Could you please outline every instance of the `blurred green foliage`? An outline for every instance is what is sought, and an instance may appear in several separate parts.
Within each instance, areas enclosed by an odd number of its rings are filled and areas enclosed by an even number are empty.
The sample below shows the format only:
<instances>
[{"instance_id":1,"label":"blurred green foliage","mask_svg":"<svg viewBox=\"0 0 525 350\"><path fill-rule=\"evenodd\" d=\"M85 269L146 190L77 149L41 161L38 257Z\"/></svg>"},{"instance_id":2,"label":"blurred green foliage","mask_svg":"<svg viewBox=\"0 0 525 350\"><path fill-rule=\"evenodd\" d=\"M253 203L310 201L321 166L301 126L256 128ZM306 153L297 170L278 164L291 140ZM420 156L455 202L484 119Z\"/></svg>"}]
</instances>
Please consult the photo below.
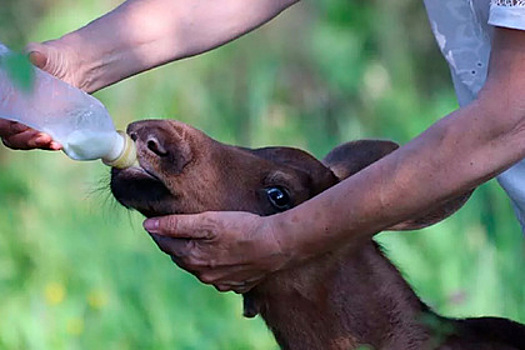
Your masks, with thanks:
<instances>
[{"instance_id":1,"label":"blurred green foliage","mask_svg":"<svg viewBox=\"0 0 525 350\"><path fill-rule=\"evenodd\" d=\"M223 142L247 146L288 145L307 149L320 158L339 143L358 138L385 138L404 143L457 107L449 74L432 38L421 1L358 1L326 0L301 3L258 31L205 55L175 63L122 82L97 94L106 105L120 128L132 121L147 118L175 118L190 123ZM141 217L118 206L108 192L108 169L101 164L73 162L60 153L14 152L0 148L0 349L271 349L277 346L260 320L246 320L241 317L241 298L232 294L220 294L175 267L168 258L161 254L141 228ZM378 239L424 301L448 316L500 315L525 322L525 285L522 235L502 190L492 181L477 190L470 201L457 215L427 230L409 233L382 233ZM0 9L0 41L20 50L30 40L40 41L57 37L84 24L118 5L116 1L84 0L69 2L62 0L4 0Z\"/></svg>"},{"instance_id":2,"label":"blurred green foliage","mask_svg":"<svg viewBox=\"0 0 525 350\"><path fill-rule=\"evenodd\" d=\"M33 81L34 77L34 71L27 55L13 52L0 58L0 67L5 70L8 74L10 78L19 89L23 91L31 91Z\"/></svg>"}]
</instances>

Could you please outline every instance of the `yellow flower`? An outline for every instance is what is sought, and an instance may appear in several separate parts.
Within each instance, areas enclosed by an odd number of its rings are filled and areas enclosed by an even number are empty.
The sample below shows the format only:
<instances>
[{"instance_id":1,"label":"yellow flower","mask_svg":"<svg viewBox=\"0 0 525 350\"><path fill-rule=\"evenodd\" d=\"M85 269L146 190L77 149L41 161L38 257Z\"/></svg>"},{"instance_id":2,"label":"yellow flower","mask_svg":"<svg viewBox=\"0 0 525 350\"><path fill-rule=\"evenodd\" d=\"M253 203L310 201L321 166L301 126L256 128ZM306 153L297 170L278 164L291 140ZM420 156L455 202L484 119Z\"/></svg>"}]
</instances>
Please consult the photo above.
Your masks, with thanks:
<instances>
[{"instance_id":1,"label":"yellow flower","mask_svg":"<svg viewBox=\"0 0 525 350\"><path fill-rule=\"evenodd\" d=\"M45 286L44 295L45 293L45 298L48 304L53 305L57 305L63 302L65 298L66 292L65 287L61 283L55 282L50 282Z\"/></svg>"}]
</instances>

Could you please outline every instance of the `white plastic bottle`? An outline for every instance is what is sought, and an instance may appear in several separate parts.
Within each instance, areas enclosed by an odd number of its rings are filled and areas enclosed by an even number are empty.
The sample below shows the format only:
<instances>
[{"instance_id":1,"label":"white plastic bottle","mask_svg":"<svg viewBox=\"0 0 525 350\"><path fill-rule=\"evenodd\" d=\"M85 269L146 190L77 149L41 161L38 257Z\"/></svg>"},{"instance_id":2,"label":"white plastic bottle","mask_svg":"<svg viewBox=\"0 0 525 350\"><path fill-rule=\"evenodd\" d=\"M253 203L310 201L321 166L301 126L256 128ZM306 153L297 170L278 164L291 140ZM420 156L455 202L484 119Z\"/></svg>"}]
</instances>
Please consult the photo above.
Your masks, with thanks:
<instances>
[{"instance_id":1,"label":"white plastic bottle","mask_svg":"<svg viewBox=\"0 0 525 350\"><path fill-rule=\"evenodd\" d=\"M29 92L19 90L2 67L1 60L12 52L0 42L0 118L16 121L48 134L56 141L62 144L64 152L71 158L77 160L89 160L102 159L105 164L119 168L127 168L136 163L136 152L134 143L125 133L116 131L112 120L103 104L95 98L41 70L35 67L33 87Z\"/></svg>"}]
</instances>

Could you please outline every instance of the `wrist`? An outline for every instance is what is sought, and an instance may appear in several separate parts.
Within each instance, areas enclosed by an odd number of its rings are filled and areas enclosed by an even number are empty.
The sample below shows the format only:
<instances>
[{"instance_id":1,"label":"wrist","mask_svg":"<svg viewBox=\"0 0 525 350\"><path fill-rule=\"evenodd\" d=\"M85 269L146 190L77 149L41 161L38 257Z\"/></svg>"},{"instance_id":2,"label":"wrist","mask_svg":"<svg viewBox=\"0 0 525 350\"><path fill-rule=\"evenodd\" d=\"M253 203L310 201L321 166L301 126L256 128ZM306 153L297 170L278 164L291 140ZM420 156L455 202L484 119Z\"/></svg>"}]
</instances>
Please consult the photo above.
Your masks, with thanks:
<instances>
[{"instance_id":1,"label":"wrist","mask_svg":"<svg viewBox=\"0 0 525 350\"><path fill-rule=\"evenodd\" d=\"M372 236L371 232L375 232L371 225L364 221L351 220L341 209L343 205L340 200L345 200L346 196L340 197L341 189L332 188L288 211L268 217L272 219L272 224L282 250L287 258L287 265L296 265L347 245L360 244L363 240L368 239Z\"/></svg>"},{"instance_id":2,"label":"wrist","mask_svg":"<svg viewBox=\"0 0 525 350\"><path fill-rule=\"evenodd\" d=\"M299 264L312 257L317 255L316 243L314 238L317 236L315 226L311 226L305 227L305 223L301 220L301 216L291 212L294 210L264 218L270 221L268 225L271 225L270 231L272 232L277 243L284 262L284 266L291 266Z\"/></svg>"},{"instance_id":3,"label":"wrist","mask_svg":"<svg viewBox=\"0 0 525 350\"><path fill-rule=\"evenodd\" d=\"M271 216L261 217L262 223L260 232L266 233L267 242L272 242L269 247L270 256L274 257L276 262L271 270L275 271L280 270L294 264L296 261L300 260L300 255L297 251L294 240L290 238L294 235L290 230L289 224L287 222L285 218L283 221L281 214L277 214Z\"/></svg>"}]
</instances>

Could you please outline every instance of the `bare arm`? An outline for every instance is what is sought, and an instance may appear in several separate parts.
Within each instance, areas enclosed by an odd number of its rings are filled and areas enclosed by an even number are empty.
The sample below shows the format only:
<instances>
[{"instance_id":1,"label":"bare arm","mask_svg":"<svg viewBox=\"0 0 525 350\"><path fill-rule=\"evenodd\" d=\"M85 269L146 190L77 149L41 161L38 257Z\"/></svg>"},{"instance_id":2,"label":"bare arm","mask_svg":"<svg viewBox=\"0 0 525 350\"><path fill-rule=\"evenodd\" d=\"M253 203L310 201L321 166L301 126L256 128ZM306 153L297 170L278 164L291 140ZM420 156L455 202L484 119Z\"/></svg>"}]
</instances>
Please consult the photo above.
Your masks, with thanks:
<instances>
[{"instance_id":1,"label":"bare arm","mask_svg":"<svg viewBox=\"0 0 525 350\"><path fill-rule=\"evenodd\" d=\"M299 0L197 0L128 0L111 12L92 22L86 26L57 40L48 43L75 57L69 64L77 66L67 70L77 75L73 80L79 86L88 92L92 92L138 73L169 62L208 51L232 40L254 29L270 20Z\"/></svg>"},{"instance_id":2,"label":"bare arm","mask_svg":"<svg viewBox=\"0 0 525 350\"><path fill-rule=\"evenodd\" d=\"M390 226L429 210L445 200L465 192L495 176L525 156L525 103L521 92L525 90L525 32L498 28L495 36L488 80L477 100L470 105L455 111L435 124L418 137L395 152L308 202L275 218L291 235L284 235L284 250L303 258L359 238L368 238L375 233Z\"/></svg>"}]
</instances>

